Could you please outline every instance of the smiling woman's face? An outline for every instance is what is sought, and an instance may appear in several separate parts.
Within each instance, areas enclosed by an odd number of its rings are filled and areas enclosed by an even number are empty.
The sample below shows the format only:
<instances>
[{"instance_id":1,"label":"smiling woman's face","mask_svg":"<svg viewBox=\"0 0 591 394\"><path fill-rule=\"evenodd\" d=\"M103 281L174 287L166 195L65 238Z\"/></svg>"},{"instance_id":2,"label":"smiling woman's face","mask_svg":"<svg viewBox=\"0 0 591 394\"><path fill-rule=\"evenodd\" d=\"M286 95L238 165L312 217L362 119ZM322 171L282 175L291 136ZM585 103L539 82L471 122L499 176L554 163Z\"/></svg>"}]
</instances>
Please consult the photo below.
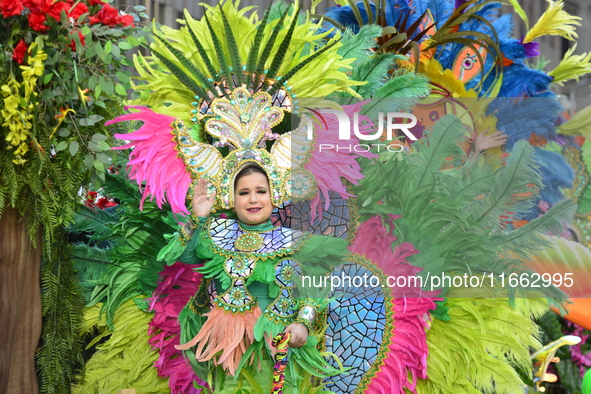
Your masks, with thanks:
<instances>
[{"instance_id":1,"label":"smiling woman's face","mask_svg":"<svg viewBox=\"0 0 591 394\"><path fill-rule=\"evenodd\" d=\"M264 223L268 221L273 210L273 206L271 202L270 195L269 184L266 176L258 172L251 172L249 175L245 175L239 178L236 184L234 198L236 214L241 222L248 225L256 225Z\"/></svg>"}]
</instances>

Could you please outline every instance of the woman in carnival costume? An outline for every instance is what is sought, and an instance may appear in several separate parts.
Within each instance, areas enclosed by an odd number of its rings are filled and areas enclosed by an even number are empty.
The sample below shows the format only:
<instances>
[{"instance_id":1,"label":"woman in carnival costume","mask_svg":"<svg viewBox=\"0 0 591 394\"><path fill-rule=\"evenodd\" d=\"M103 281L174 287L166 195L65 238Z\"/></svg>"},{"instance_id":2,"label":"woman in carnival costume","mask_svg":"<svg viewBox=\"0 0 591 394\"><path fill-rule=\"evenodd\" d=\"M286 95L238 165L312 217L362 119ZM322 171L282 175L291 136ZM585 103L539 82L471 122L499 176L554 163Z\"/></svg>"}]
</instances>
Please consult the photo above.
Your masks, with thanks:
<instances>
[{"instance_id":1,"label":"woman in carnival costume","mask_svg":"<svg viewBox=\"0 0 591 394\"><path fill-rule=\"evenodd\" d=\"M434 124L408 155L376 160L375 153L351 153L358 140L337 141L337 121L300 107L300 97L352 96L403 97L408 108L429 93L428 80L402 68L388 76L371 74L371 70L391 71L400 59L373 51L381 29L365 28L359 37L346 33L328 39L320 24L298 16L297 11L270 6L260 22L229 1L208 11L200 22L186 15L186 26L179 30L161 27L165 36L152 45L152 59L135 58L136 68L146 83L139 86L145 106L116 120L142 120L141 129L118 137L130 141L130 177L143 186L143 200L151 194L160 207L166 201L177 216L188 215L186 196L194 194L194 215L170 239L158 257L169 266L151 261L144 266L160 273L160 283L106 294L107 323L115 315L113 336L93 358L113 359L113 351L125 358L125 350L117 347L127 330L122 312L134 309L130 294L144 294L150 301L134 300L149 320L149 340L139 334L134 341L148 343L160 353L156 360L145 358L143 392L160 392L154 386L165 376L172 393L200 391L192 385L216 392L267 392L271 387L273 346L267 341L285 330L293 335L284 377L286 391L352 393L457 393L492 392L514 394L524 387L518 372L530 368L529 349L539 346L532 318L548 310L545 300L508 300L516 293L487 287L467 298L462 291L435 286L440 293L429 293L414 285L394 292L387 288L357 289L328 304L327 295L298 284L299 273L321 278L328 274L411 277L424 270L436 275L497 274L521 271L522 260L543 244L539 233L558 230L573 207L560 201L544 219L534 220L514 234L506 231L507 216L517 216L531 206L530 201L513 197L527 189L534 196L541 182L535 168L531 146L519 143L504 167L488 159L468 160L459 148L465 129L457 118L448 115ZM302 212L299 229L332 234L338 237L318 237L266 223L267 216L245 208L237 201L255 191L254 203L263 189L275 207L290 199L292 211ZM121 269L111 267L103 286L125 288L136 282ZM100 368L90 362L79 390L101 387ZM236 207L239 221L208 214L210 204L218 211ZM117 384L137 387L137 365ZM361 133L373 132L372 114L362 118ZM319 153L319 143L339 144L343 149ZM349 116L363 109L361 104L340 106ZM316 125L314 141L306 138L308 118ZM281 209L274 222L288 223ZM311 103L308 108L322 108L327 102ZM155 361L159 376L149 370ZM354 77L367 72L367 79Z\"/></svg>"}]
</instances>

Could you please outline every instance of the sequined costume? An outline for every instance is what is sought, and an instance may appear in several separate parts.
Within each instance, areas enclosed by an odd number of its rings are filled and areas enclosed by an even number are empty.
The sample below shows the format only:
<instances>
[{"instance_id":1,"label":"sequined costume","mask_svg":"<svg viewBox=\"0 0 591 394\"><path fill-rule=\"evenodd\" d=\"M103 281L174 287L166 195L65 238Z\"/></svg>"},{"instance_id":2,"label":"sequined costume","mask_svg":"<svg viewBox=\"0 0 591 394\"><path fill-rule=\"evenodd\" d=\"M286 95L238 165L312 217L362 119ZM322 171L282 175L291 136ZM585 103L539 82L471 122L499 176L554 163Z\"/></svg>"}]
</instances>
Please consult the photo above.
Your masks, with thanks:
<instances>
[{"instance_id":1,"label":"sequined costume","mask_svg":"<svg viewBox=\"0 0 591 394\"><path fill-rule=\"evenodd\" d=\"M331 264L342 262L339 258L347 252L347 244L340 239L308 235L282 227L274 227L270 222L257 226L247 226L235 220L215 218L200 218L191 239L179 260L185 263L200 264L198 270L204 278L199 290L180 314L182 345L176 348L185 350L199 376L205 381L212 381L208 376L214 367L222 368L224 373L236 377L214 380L213 387L214 391L232 393L236 387L248 388L252 383L244 376L255 376L260 387L271 387L272 381L269 371L272 365L270 340L295 321L307 326L310 336L305 347L291 349L289 357L291 364L287 371L285 392L298 392L302 383L298 376L322 378L344 372L329 365L317 349L323 337L313 335L323 332L325 323L322 318L328 302L327 297L301 298L310 292L301 281L298 289L296 276L303 280L331 270ZM323 244L323 252L313 261L299 260L308 252L301 250Z\"/></svg>"}]
</instances>

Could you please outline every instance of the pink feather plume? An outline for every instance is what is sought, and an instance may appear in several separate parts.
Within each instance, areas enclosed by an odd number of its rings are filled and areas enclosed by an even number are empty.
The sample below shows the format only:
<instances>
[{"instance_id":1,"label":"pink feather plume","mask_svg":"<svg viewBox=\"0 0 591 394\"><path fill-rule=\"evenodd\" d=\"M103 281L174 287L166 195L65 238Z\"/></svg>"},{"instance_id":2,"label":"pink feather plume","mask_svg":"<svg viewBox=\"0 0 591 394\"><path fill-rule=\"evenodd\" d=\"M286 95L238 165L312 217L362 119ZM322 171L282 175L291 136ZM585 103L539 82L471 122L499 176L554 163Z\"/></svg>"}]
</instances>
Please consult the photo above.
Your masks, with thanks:
<instances>
[{"instance_id":1,"label":"pink feather plume","mask_svg":"<svg viewBox=\"0 0 591 394\"><path fill-rule=\"evenodd\" d=\"M386 393L404 394L408 391L416 393L416 385L417 379L427 379L427 365L428 347L426 337L426 331L429 326L429 311L436 308L434 292L425 292L416 286L407 286L400 288L395 287L391 288L394 302L394 324L389 339L389 350L378 373L371 380L365 393L372 394ZM353 252L362 255L376 264L386 276L401 277L409 278L419 273L422 269L409 264L406 258L419 252L413 245L407 242L401 244L392 249L392 244L398 239L387 232L379 216L375 216L360 225L353 243L349 249ZM394 228L394 221L398 219L400 215L389 215L389 227Z\"/></svg>"},{"instance_id":2,"label":"pink feather plume","mask_svg":"<svg viewBox=\"0 0 591 394\"><path fill-rule=\"evenodd\" d=\"M312 221L316 214L322 215L321 195L324 199L324 210L328 209L330 205L329 191L338 192L342 198L347 199L353 196L346 191L342 178L354 184L364 177L361 172L361 168L355 158L362 156L369 158L374 158L378 156L355 147L361 143L353 131L353 114L360 111L360 108L367 102L362 102L357 104L342 106L350 121L351 128L350 132L351 140L339 140L339 125L336 115L322 115L320 126L314 129L316 144L309 161L304 167L314 175L320 191L311 202ZM364 134L375 132L373 122L367 117L359 115L359 131ZM331 149L321 148L329 145L333 146Z\"/></svg>"},{"instance_id":3,"label":"pink feather plume","mask_svg":"<svg viewBox=\"0 0 591 394\"><path fill-rule=\"evenodd\" d=\"M176 145L173 139L171 124L175 119L165 115L157 114L147 107L139 106L129 106L125 109L132 108L139 110L139 112L123 115L105 123L107 125L124 121L137 120L144 122L141 128L129 134L114 134L115 138L132 141L122 146L111 148L119 150L133 148L128 165L131 169L129 176L137 182L140 187L145 183L140 208L143 207L143 203L150 194L152 202L154 196L157 204L161 209L164 202L168 202L173 212L178 213L189 214L185 203L188 190L191 183L191 177L182 159L177 156Z\"/></svg>"},{"instance_id":4,"label":"pink feather plume","mask_svg":"<svg viewBox=\"0 0 591 394\"><path fill-rule=\"evenodd\" d=\"M189 265L177 262L171 266L166 266L160 274L160 282L157 287L152 298L152 309L155 315L149 325L149 342L153 348L159 350L159 357L155 364L158 371L159 376L169 377L169 385L172 394L197 394L202 391L193 387L194 381L202 385L206 384L196 376L189 363L183 356L181 351L176 349L174 345L179 345L180 327L178 320L179 314L188 301L197 291L202 279L202 275L195 272Z\"/></svg>"}]
</instances>

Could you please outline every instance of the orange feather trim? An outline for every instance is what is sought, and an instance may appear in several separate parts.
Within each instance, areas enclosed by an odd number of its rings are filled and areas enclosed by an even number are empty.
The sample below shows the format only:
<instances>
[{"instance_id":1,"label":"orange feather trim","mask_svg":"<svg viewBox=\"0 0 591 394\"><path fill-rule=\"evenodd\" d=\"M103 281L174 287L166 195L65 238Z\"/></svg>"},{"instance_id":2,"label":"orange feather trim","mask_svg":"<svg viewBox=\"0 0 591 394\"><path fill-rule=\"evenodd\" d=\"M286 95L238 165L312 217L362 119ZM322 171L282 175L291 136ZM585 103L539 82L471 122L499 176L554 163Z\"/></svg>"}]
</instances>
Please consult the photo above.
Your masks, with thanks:
<instances>
[{"instance_id":1,"label":"orange feather trim","mask_svg":"<svg viewBox=\"0 0 591 394\"><path fill-rule=\"evenodd\" d=\"M182 345L174 346L179 350L187 350L197 345L195 355L196 361L203 362L212 360L215 365L221 365L229 373L234 376L237 368L246 350L254 341L254 327L261 314L260 308L256 307L249 311L242 313L234 313L227 311L222 308L215 306L207 313L203 315L208 318L197 335L190 341Z\"/></svg>"}]
</instances>

